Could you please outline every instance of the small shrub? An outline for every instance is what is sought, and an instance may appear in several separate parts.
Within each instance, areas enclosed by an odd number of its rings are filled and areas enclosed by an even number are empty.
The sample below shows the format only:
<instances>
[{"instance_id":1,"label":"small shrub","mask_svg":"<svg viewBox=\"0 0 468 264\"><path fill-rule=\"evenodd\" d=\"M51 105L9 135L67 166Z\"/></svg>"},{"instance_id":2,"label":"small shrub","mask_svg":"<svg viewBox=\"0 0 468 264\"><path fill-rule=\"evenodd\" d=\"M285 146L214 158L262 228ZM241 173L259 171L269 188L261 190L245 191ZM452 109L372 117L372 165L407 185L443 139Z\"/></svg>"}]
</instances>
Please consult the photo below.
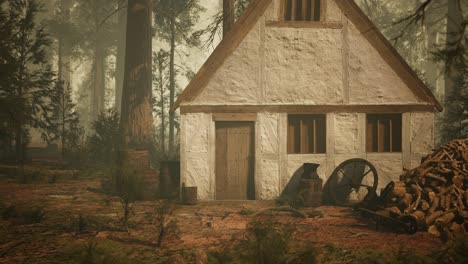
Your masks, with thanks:
<instances>
[{"instance_id":1,"label":"small shrub","mask_svg":"<svg viewBox=\"0 0 468 264\"><path fill-rule=\"evenodd\" d=\"M254 211L248 208L244 208L240 210L239 213L241 215L250 215L254 213Z\"/></svg>"},{"instance_id":2,"label":"small shrub","mask_svg":"<svg viewBox=\"0 0 468 264\"><path fill-rule=\"evenodd\" d=\"M235 253L231 251L225 250L215 250L217 251L212 251L208 252L208 264L223 264L234 263L235 257Z\"/></svg>"},{"instance_id":3,"label":"small shrub","mask_svg":"<svg viewBox=\"0 0 468 264\"><path fill-rule=\"evenodd\" d=\"M431 257L433 259L438 263L467 263L468 257L468 237L463 233L459 233L455 235L454 239L447 242L444 247L437 251L432 254Z\"/></svg>"},{"instance_id":4,"label":"small shrub","mask_svg":"<svg viewBox=\"0 0 468 264\"><path fill-rule=\"evenodd\" d=\"M37 182L43 180L45 176L42 171L38 169L31 171L26 170L22 172L18 169L17 179L20 184L29 184L35 182Z\"/></svg>"},{"instance_id":5,"label":"small shrub","mask_svg":"<svg viewBox=\"0 0 468 264\"><path fill-rule=\"evenodd\" d=\"M297 252L294 253L292 257L288 259L287 263L302 264L313 264L318 263L318 259L319 253L318 249L314 246L312 245L308 245L308 246L301 250Z\"/></svg>"},{"instance_id":6,"label":"small shrub","mask_svg":"<svg viewBox=\"0 0 468 264\"><path fill-rule=\"evenodd\" d=\"M11 205L3 210L2 215L3 220L10 220L13 224L22 225L27 225L32 224L41 223L45 215L45 211L41 208L19 208L15 205Z\"/></svg>"},{"instance_id":7,"label":"small shrub","mask_svg":"<svg viewBox=\"0 0 468 264\"><path fill-rule=\"evenodd\" d=\"M122 215L121 220L123 224L126 231L129 231L128 227L128 223L129 219L134 212L135 202L143 198L143 191L145 187L144 184L141 171L136 168L130 167L123 167L117 170L116 169L115 179L115 183L117 196L120 198L120 202L122 206Z\"/></svg>"},{"instance_id":8,"label":"small shrub","mask_svg":"<svg viewBox=\"0 0 468 264\"><path fill-rule=\"evenodd\" d=\"M48 176L48 183L51 184L55 184L57 181L59 177L57 174L52 174Z\"/></svg>"},{"instance_id":9,"label":"small shrub","mask_svg":"<svg viewBox=\"0 0 468 264\"><path fill-rule=\"evenodd\" d=\"M276 263L286 263L286 257L289 243L292 235L295 229L292 225L278 223L268 220L266 221L254 221L249 224L247 231L246 238L243 244L245 252L244 258L245 257L247 261L252 261L259 264Z\"/></svg>"},{"instance_id":10,"label":"small shrub","mask_svg":"<svg viewBox=\"0 0 468 264\"><path fill-rule=\"evenodd\" d=\"M92 240L88 240L83 247L78 262L82 264L112 264L127 263L126 261L117 259L116 257L111 254L106 250L104 248L100 247L98 243Z\"/></svg>"},{"instance_id":11,"label":"small shrub","mask_svg":"<svg viewBox=\"0 0 468 264\"><path fill-rule=\"evenodd\" d=\"M86 231L88 227L89 224L88 219L86 219L81 213L78 217L76 224L78 233L82 233Z\"/></svg>"},{"instance_id":12,"label":"small shrub","mask_svg":"<svg viewBox=\"0 0 468 264\"><path fill-rule=\"evenodd\" d=\"M288 205L292 207L292 208L299 209L304 207L304 202L303 198L301 194L296 194L294 195L282 195L275 200L276 204L280 206Z\"/></svg>"},{"instance_id":13,"label":"small shrub","mask_svg":"<svg viewBox=\"0 0 468 264\"><path fill-rule=\"evenodd\" d=\"M152 224L156 227L156 231L157 247L161 247L163 239L168 235L176 232L177 226L175 220L171 218L174 208L174 203L169 200L158 200L156 206L154 215L148 215L151 219Z\"/></svg>"}]
</instances>

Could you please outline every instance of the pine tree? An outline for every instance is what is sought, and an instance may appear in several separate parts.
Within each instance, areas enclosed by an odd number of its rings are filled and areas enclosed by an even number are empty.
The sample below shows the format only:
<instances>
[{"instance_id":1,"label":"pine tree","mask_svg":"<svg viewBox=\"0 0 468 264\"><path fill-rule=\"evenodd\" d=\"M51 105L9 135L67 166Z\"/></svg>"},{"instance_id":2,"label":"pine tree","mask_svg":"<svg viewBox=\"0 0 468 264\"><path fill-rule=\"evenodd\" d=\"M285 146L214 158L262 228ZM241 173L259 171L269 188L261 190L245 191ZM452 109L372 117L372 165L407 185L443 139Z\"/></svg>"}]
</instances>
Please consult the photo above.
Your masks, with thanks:
<instances>
[{"instance_id":1,"label":"pine tree","mask_svg":"<svg viewBox=\"0 0 468 264\"><path fill-rule=\"evenodd\" d=\"M199 13L204 10L198 3L198 0L154 0L154 18L157 35L169 45L169 105L170 109L174 104L176 93L176 74L177 76L175 57L177 48L181 46L192 47L199 46L199 40L196 34L193 34L194 27L199 18ZM174 112L169 113L169 152L174 154L175 146L175 139L176 117Z\"/></svg>"},{"instance_id":2,"label":"pine tree","mask_svg":"<svg viewBox=\"0 0 468 264\"><path fill-rule=\"evenodd\" d=\"M195 32L195 35L199 37L205 36L205 40L202 42L203 47L207 48L215 43L217 39L222 38L224 34L231 30L231 27L226 27L225 22L226 18L228 23L233 24L243 13L249 4L251 0L223 0L223 9L214 16L212 17L211 22L206 28ZM225 16L231 16L234 15L233 18Z\"/></svg>"},{"instance_id":3,"label":"pine tree","mask_svg":"<svg viewBox=\"0 0 468 264\"><path fill-rule=\"evenodd\" d=\"M8 56L2 56L2 63L9 71L7 76L2 76L0 87L0 96L2 101L8 102L4 110L15 130L15 145L17 162L21 167L24 163L29 126L45 129L50 118L50 112L49 101L54 75L47 60L46 51L50 45L50 41L42 26L36 24L34 19L41 10L36 0L8 0L5 4L8 22L1 25L2 30L12 33L6 39L2 39L4 51Z\"/></svg>"},{"instance_id":4,"label":"pine tree","mask_svg":"<svg viewBox=\"0 0 468 264\"><path fill-rule=\"evenodd\" d=\"M462 85L453 90L452 95L448 99L447 105L451 105L446 108L447 113L445 114L443 119L444 127L442 137L448 140L466 138L468 138L468 70L465 66L463 77L463 81Z\"/></svg>"},{"instance_id":5,"label":"pine tree","mask_svg":"<svg viewBox=\"0 0 468 264\"><path fill-rule=\"evenodd\" d=\"M167 70L169 54L167 51L161 49L158 53L154 52L153 55L153 78L154 92L152 92L158 96L154 96L153 111L156 116L160 117L159 138L161 150L161 153L166 154L166 139L165 137L167 125L166 120L167 119L166 114L168 111L168 96L167 92L168 80L168 72Z\"/></svg>"},{"instance_id":6,"label":"pine tree","mask_svg":"<svg viewBox=\"0 0 468 264\"><path fill-rule=\"evenodd\" d=\"M64 81L57 81L53 92L51 98L52 114L47 131L43 136L49 143L57 140L60 141L62 158L65 159L65 155L70 152L79 147L79 143L83 130L80 126L80 122L78 114L76 110L76 104L73 102L71 94L71 88L69 84L66 85Z\"/></svg>"},{"instance_id":7,"label":"pine tree","mask_svg":"<svg viewBox=\"0 0 468 264\"><path fill-rule=\"evenodd\" d=\"M117 38L116 23L117 17L113 16L109 17L118 7L119 0L78 0L73 13L73 22L79 30L81 38L78 44L81 52L81 56L88 58L92 63L91 69L88 79L89 90L91 91L88 96L89 103L90 117L91 121L97 120L99 114L105 110L105 101L107 73L109 66L107 62L108 56L113 52L112 48L115 47Z\"/></svg>"}]
</instances>

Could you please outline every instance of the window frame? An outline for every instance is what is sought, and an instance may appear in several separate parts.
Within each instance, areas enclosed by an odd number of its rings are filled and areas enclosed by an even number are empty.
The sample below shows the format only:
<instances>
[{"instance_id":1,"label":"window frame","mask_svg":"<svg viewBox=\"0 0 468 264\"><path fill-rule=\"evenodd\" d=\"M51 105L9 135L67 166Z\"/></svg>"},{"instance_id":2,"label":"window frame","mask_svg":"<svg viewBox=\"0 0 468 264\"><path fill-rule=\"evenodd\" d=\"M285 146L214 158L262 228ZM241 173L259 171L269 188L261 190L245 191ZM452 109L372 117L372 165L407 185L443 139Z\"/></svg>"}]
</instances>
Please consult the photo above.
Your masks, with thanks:
<instances>
[{"instance_id":1,"label":"window frame","mask_svg":"<svg viewBox=\"0 0 468 264\"><path fill-rule=\"evenodd\" d=\"M326 114L287 114L287 132L286 130L287 143L286 149L288 155L301 154L326 154L327 148L327 123ZM291 122L299 122L299 128L294 127L294 132L291 134ZM304 131L309 135L304 139ZM303 126L305 122L308 125ZM312 138L310 137L312 132Z\"/></svg>"},{"instance_id":2,"label":"window frame","mask_svg":"<svg viewBox=\"0 0 468 264\"><path fill-rule=\"evenodd\" d=\"M311 3L311 4L315 2L316 1L320 1L320 5L319 20L312 20L314 19L308 20L287 20L286 17L286 2L290 0L280 0L279 18L279 22L280 21L288 23L322 23L326 21L326 16L325 18L326 10L326 6L327 0L307 0L312 2ZM294 1L296 0L292 0L290 1ZM311 16L313 15L312 13Z\"/></svg>"},{"instance_id":3,"label":"window frame","mask_svg":"<svg viewBox=\"0 0 468 264\"><path fill-rule=\"evenodd\" d=\"M403 145L403 113L367 113L366 118L365 137L366 153L402 153ZM382 130L379 124L389 121L387 129L384 125ZM384 137L386 131L389 135L388 142ZM399 133L395 136L393 128L395 128ZM394 144L395 140L400 141ZM376 124L372 124L371 122L377 122ZM388 148L384 146L388 143ZM395 121L397 122L395 125ZM384 133L383 135L380 133Z\"/></svg>"}]
</instances>

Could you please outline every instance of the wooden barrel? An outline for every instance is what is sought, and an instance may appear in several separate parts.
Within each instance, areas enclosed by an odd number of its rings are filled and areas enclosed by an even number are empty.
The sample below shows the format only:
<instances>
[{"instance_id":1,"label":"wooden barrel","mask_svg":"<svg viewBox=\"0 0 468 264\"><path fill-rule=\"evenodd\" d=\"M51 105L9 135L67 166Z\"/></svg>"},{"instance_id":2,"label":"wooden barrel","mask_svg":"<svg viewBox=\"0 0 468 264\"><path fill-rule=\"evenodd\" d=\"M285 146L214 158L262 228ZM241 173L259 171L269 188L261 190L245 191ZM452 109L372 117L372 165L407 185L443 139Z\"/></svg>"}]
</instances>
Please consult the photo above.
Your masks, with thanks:
<instances>
[{"instance_id":1,"label":"wooden barrel","mask_svg":"<svg viewBox=\"0 0 468 264\"><path fill-rule=\"evenodd\" d=\"M322 203L322 183L323 183L322 179L318 178L319 179L301 179L300 188L300 192L302 196L304 202L304 206L307 207L317 207L321 205Z\"/></svg>"},{"instance_id":2,"label":"wooden barrel","mask_svg":"<svg viewBox=\"0 0 468 264\"><path fill-rule=\"evenodd\" d=\"M183 204L188 205L195 205L197 202L197 187L187 187L183 186L182 189L182 200Z\"/></svg>"}]
</instances>

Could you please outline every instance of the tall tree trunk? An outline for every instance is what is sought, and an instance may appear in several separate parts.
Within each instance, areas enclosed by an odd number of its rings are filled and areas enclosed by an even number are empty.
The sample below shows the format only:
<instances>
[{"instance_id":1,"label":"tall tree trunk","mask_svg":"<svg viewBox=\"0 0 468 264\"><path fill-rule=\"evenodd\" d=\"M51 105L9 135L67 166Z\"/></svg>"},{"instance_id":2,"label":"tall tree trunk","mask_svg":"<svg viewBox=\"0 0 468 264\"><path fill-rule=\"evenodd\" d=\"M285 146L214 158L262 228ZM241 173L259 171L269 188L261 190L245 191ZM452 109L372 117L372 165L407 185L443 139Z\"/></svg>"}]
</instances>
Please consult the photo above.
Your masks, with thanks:
<instances>
[{"instance_id":1,"label":"tall tree trunk","mask_svg":"<svg viewBox=\"0 0 468 264\"><path fill-rule=\"evenodd\" d=\"M95 53L93 67L94 76L93 89L92 110L93 108L92 115L92 120L95 121L97 120L99 115L105 108L105 71L106 67L105 66L105 51L101 46L99 42L96 42Z\"/></svg>"},{"instance_id":2,"label":"tall tree trunk","mask_svg":"<svg viewBox=\"0 0 468 264\"><path fill-rule=\"evenodd\" d=\"M463 19L463 15L461 11L460 2L457 0L448 0L447 25L447 32L446 43L448 51L455 49L453 43L455 43L462 33L461 30ZM445 89L445 98L447 99L453 92L456 86L461 84L460 82L461 72L458 68L459 65L449 64L449 61L447 61L447 65Z\"/></svg>"},{"instance_id":3,"label":"tall tree trunk","mask_svg":"<svg viewBox=\"0 0 468 264\"><path fill-rule=\"evenodd\" d=\"M174 60L175 54L175 35L176 31L175 26L175 19L172 15L172 20L170 26L170 35L171 33L170 45L169 78L170 105L169 108L173 107L175 96L175 58ZM175 116L175 112L171 112L169 115L169 153L172 154L174 153L174 144Z\"/></svg>"},{"instance_id":4,"label":"tall tree trunk","mask_svg":"<svg viewBox=\"0 0 468 264\"><path fill-rule=\"evenodd\" d=\"M161 148L162 153L165 154L166 150L165 145L165 132L166 128L165 119L165 113L164 94L163 73L163 58L159 58L158 62L159 78L160 99L161 103L160 102L161 116L161 126L160 130Z\"/></svg>"},{"instance_id":5,"label":"tall tree trunk","mask_svg":"<svg viewBox=\"0 0 468 264\"><path fill-rule=\"evenodd\" d=\"M234 23L235 16L234 13L234 0L223 0L223 36L224 36L231 30Z\"/></svg>"},{"instance_id":6,"label":"tall tree trunk","mask_svg":"<svg viewBox=\"0 0 468 264\"><path fill-rule=\"evenodd\" d=\"M71 50L70 44L63 35L60 35L58 39L58 50L59 48L58 55L58 76L60 80L67 84L71 83L71 74L72 76L71 67L71 60L70 56ZM72 0L61 0L60 4L61 4L60 8L61 16L63 20L63 23L70 23L70 10L73 4Z\"/></svg>"},{"instance_id":7,"label":"tall tree trunk","mask_svg":"<svg viewBox=\"0 0 468 264\"><path fill-rule=\"evenodd\" d=\"M127 9L122 7L127 5L129 1L125 0L121 1L118 8L121 8L118 13L118 28L117 51L116 58L115 81L115 106L118 113L120 114L121 110L122 91L124 75L125 59L126 34L127 14Z\"/></svg>"},{"instance_id":8,"label":"tall tree trunk","mask_svg":"<svg viewBox=\"0 0 468 264\"><path fill-rule=\"evenodd\" d=\"M62 160L64 160L65 156L65 120L66 108L65 89L66 89L64 84L60 87L61 89L61 101L62 99L61 106L62 104L61 111L61 115L62 113L61 120L61 131L61 152Z\"/></svg>"},{"instance_id":9,"label":"tall tree trunk","mask_svg":"<svg viewBox=\"0 0 468 264\"><path fill-rule=\"evenodd\" d=\"M132 148L147 148L152 141L152 129L153 125L152 108L152 8L152 4L151 0L129 0L127 11L127 25L124 81L122 97L121 118L120 124L123 135L123 148L127 149Z\"/></svg>"}]
</instances>

